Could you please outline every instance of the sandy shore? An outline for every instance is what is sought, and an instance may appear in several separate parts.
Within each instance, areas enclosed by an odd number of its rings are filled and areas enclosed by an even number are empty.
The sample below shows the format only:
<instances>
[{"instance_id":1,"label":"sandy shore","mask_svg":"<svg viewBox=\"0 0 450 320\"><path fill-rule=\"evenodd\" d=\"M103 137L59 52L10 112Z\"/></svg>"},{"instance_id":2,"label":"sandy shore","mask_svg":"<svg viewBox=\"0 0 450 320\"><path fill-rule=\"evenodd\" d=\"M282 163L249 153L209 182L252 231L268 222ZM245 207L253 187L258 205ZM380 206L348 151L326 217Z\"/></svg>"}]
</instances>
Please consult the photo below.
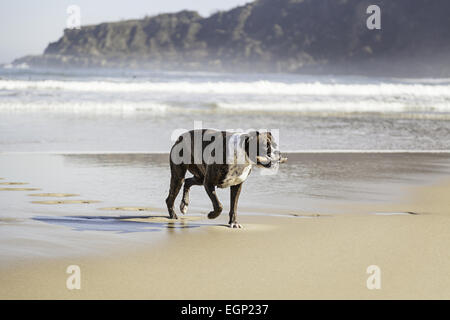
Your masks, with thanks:
<instances>
[{"instance_id":1,"label":"sandy shore","mask_svg":"<svg viewBox=\"0 0 450 320\"><path fill-rule=\"evenodd\" d=\"M0 270L0 299L89 299L93 298L156 299L341 299L353 298L358 299L450 299L450 258L448 251L450 240L450 182L445 182L432 186L412 188L402 203L389 205L383 204L365 209L377 212L412 212L417 214L393 215L359 215L355 214L302 218L298 217L244 216L240 219L246 228L242 230L232 230L219 225L206 227L194 233L176 233L167 240L148 247L142 245L133 247L119 254L103 257L39 260ZM66 267L75 264L81 267L81 290L67 290L66 285ZM381 270L381 290L367 290L366 283L368 276L366 270L369 265L378 265ZM225 216L218 222L226 222Z\"/></svg>"}]
</instances>

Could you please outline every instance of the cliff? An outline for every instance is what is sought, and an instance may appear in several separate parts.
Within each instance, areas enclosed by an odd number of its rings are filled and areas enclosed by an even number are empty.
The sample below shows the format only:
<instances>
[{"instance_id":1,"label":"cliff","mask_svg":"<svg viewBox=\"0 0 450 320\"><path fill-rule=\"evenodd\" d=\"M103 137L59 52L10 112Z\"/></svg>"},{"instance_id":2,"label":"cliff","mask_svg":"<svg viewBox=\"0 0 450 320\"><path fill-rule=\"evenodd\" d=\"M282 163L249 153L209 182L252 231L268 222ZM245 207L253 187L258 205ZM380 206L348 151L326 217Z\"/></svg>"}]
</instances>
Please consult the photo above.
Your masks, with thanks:
<instances>
[{"instance_id":1,"label":"cliff","mask_svg":"<svg viewBox=\"0 0 450 320\"><path fill-rule=\"evenodd\" d=\"M163 14L143 19L84 26L79 30L65 30L63 36L56 42L49 44L43 55L23 57L14 62L41 66L110 67L235 71L327 73L391 74L408 75L431 75L450 76L450 1L439 0L258 0L228 11L219 12L205 18L190 10L171 14ZM367 6L377 4L381 9L381 30L369 30L366 26Z\"/></svg>"}]
</instances>

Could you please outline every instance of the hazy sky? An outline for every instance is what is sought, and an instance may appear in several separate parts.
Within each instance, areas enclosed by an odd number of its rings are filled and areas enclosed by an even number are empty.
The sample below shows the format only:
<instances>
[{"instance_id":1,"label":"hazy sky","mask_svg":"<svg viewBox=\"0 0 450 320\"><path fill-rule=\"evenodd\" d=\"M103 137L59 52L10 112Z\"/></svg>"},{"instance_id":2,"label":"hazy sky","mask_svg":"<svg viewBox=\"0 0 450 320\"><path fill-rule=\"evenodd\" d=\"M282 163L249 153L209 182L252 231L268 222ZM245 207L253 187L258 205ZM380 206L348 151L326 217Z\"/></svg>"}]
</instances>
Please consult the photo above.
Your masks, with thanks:
<instances>
[{"instance_id":1,"label":"hazy sky","mask_svg":"<svg viewBox=\"0 0 450 320\"><path fill-rule=\"evenodd\" d=\"M63 30L66 26L68 15L66 11L69 5L78 5L81 10L81 25L92 24L108 21L115 21L123 19L138 18L165 12L174 12L186 9L195 10L206 16L217 10L227 9L250 2L250 0L123 0L40 0L0 0L0 63L10 62L14 59L29 54L41 54L49 42L55 41L62 36Z\"/></svg>"}]
</instances>

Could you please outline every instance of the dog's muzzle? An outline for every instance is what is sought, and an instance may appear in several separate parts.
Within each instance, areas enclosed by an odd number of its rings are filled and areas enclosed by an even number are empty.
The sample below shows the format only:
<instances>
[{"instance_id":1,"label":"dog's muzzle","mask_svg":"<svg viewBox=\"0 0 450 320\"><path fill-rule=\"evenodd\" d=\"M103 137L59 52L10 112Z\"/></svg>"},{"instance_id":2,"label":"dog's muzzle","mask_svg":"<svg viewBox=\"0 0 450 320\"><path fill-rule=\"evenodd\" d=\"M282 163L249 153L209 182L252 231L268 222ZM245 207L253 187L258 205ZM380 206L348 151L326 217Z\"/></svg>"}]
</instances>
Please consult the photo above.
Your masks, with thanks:
<instances>
[{"instance_id":1,"label":"dog's muzzle","mask_svg":"<svg viewBox=\"0 0 450 320\"><path fill-rule=\"evenodd\" d=\"M275 153L270 156L257 156L257 165L260 165L266 168L271 168L273 164L281 164L287 162L287 158L281 156L281 153L277 152L278 153Z\"/></svg>"}]
</instances>

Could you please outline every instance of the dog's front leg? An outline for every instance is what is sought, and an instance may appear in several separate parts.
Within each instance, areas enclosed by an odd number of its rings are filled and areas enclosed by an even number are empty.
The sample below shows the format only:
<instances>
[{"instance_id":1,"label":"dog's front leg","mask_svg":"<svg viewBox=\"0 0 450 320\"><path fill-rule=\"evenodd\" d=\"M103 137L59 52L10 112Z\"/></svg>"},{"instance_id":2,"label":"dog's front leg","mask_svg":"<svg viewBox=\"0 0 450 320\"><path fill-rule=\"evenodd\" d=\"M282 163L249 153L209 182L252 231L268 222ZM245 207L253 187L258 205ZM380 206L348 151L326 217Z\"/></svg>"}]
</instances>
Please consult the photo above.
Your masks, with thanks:
<instances>
[{"instance_id":1,"label":"dog's front leg","mask_svg":"<svg viewBox=\"0 0 450 320\"><path fill-rule=\"evenodd\" d=\"M185 180L183 193L183 197L180 206L180 211L184 214L186 213L189 205L189 192L191 187L195 185L201 185L204 183L203 182L200 178L196 177L192 177Z\"/></svg>"},{"instance_id":2,"label":"dog's front leg","mask_svg":"<svg viewBox=\"0 0 450 320\"><path fill-rule=\"evenodd\" d=\"M212 202L214 210L209 213L208 216L209 219L214 219L218 217L221 214L223 207L220 202L218 198L216 193L215 186L212 184L205 183L204 186L207 193Z\"/></svg>"},{"instance_id":3,"label":"dog's front leg","mask_svg":"<svg viewBox=\"0 0 450 320\"><path fill-rule=\"evenodd\" d=\"M242 226L241 225L237 223L236 219L237 213L237 209L238 201L242 187L243 183L241 183L230 187L230 201L229 224L230 228L242 228Z\"/></svg>"}]
</instances>

